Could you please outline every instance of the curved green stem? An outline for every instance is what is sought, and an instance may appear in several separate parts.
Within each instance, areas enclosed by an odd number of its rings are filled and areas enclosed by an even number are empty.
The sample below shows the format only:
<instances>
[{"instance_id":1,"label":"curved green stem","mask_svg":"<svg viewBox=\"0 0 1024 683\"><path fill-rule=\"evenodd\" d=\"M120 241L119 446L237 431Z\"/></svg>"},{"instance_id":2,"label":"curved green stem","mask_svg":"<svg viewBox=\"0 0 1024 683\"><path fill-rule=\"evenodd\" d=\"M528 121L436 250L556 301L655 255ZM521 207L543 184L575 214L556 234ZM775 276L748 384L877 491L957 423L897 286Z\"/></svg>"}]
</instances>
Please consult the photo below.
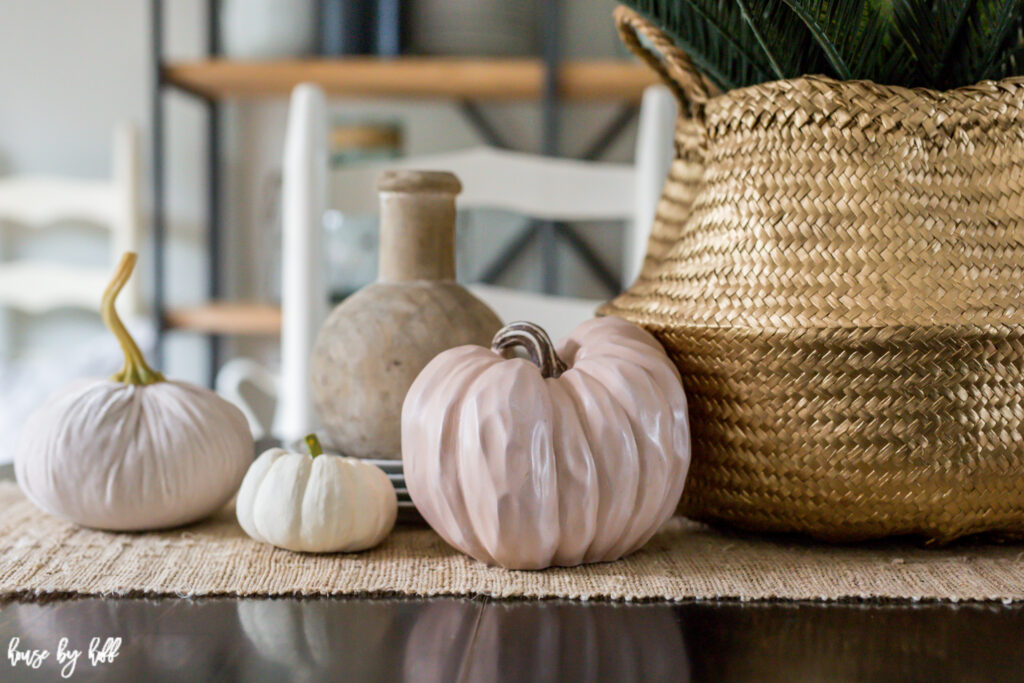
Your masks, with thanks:
<instances>
[{"instance_id":1,"label":"curved green stem","mask_svg":"<svg viewBox=\"0 0 1024 683\"><path fill-rule=\"evenodd\" d=\"M140 350L116 312L115 303L117 297L132 274L137 258L135 252L125 252L112 278L103 295L101 305L101 315L104 323L117 339L124 353L125 361L121 370L112 377L112 380L134 385L146 385L165 380L163 375L149 366Z\"/></svg>"},{"instance_id":2,"label":"curved green stem","mask_svg":"<svg viewBox=\"0 0 1024 683\"><path fill-rule=\"evenodd\" d=\"M318 438L315 433L312 433L307 435L304 439L311 457L314 458L323 454L322 446Z\"/></svg>"}]
</instances>

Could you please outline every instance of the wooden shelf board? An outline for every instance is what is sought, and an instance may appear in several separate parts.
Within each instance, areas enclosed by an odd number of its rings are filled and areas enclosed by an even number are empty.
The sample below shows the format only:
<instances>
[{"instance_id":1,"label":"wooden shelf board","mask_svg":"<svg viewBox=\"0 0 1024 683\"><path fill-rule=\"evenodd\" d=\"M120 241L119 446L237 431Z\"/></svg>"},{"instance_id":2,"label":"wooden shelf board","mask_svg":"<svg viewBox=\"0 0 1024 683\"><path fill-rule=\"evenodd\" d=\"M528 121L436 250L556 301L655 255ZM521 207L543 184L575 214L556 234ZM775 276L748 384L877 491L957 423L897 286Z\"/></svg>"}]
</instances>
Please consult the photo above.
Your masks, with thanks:
<instances>
[{"instance_id":1,"label":"wooden shelf board","mask_svg":"<svg viewBox=\"0 0 1024 683\"><path fill-rule=\"evenodd\" d=\"M164 79L181 89L211 98L274 96L287 95L298 83L311 82L320 85L328 94L367 97L446 98L480 100L535 100L543 97L544 67L540 59L505 59L406 57L383 59L372 57L341 58L274 61L240 61L217 59L168 63L164 68ZM569 101L639 101L645 87L657 81L651 70L636 62L618 59L566 61L559 72L560 95Z\"/></svg>"},{"instance_id":2,"label":"wooden shelf board","mask_svg":"<svg viewBox=\"0 0 1024 683\"><path fill-rule=\"evenodd\" d=\"M170 309L165 315L164 322L165 328L208 334L262 336L271 336L279 334L281 329L281 311L277 306L265 304L249 303L211 303L195 306Z\"/></svg>"}]
</instances>

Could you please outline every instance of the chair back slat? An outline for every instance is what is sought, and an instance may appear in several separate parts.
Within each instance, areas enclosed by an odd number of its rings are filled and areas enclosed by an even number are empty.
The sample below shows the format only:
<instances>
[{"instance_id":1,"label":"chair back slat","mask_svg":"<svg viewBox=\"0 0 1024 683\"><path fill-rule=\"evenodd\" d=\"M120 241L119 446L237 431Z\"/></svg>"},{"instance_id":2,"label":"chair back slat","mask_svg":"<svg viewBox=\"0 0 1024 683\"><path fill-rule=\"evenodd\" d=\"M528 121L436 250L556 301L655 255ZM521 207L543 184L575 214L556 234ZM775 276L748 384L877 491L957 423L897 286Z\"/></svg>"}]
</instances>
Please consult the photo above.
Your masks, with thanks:
<instances>
[{"instance_id":1,"label":"chair back slat","mask_svg":"<svg viewBox=\"0 0 1024 683\"><path fill-rule=\"evenodd\" d=\"M29 175L0 176L0 232L6 244L11 242L10 225L38 232L56 226L101 228L109 233L110 262L99 266L89 267L33 258L7 258L0 253L0 307L35 314L62 308L98 310L101 296L112 268L124 251L138 250L140 228L138 134L133 126L122 124L115 129L111 178L99 180ZM137 278L132 278L119 298L119 309L126 315L136 315L142 310Z\"/></svg>"},{"instance_id":2,"label":"chair back slat","mask_svg":"<svg viewBox=\"0 0 1024 683\"><path fill-rule=\"evenodd\" d=\"M459 207L503 210L542 220L573 221L602 220L630 220L635 213L634 190L635 168L629 164L581 161L546 157L485 147L476 147L461 151L343 167L331 172L328 204L346 213L374 213L377 206L376 179L384 170L398 168L415 168L450 171L460 178L464 188L458 198Z\"/></svg>"}]
</instances>

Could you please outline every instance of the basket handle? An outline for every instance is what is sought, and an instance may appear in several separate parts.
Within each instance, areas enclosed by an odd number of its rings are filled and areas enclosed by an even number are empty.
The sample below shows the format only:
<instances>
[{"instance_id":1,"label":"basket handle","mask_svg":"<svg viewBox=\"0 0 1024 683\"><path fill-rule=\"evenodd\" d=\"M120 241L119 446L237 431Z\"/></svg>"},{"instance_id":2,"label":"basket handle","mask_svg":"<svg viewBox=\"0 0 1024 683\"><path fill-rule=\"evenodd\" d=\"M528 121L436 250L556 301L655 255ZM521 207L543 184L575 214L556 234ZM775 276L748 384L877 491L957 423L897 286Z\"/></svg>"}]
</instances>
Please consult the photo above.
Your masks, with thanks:
<instances>
[{"instance_id":1,"label":"basket handle","mask_svg":"<svg viewBox=\"0 0 1024 683\"><path fill-rule=\"evenodd\" d=\"M655 71L675 94L681 104L693 115L697 115L711 96L717 93L715 86L699 72L690 57L673 43L667 35L638 13L621 4L615 10L613 15L620 37L629 50L639 57ZM640 42L642 36L650 47Z\"/></svg>"}]
</instances>

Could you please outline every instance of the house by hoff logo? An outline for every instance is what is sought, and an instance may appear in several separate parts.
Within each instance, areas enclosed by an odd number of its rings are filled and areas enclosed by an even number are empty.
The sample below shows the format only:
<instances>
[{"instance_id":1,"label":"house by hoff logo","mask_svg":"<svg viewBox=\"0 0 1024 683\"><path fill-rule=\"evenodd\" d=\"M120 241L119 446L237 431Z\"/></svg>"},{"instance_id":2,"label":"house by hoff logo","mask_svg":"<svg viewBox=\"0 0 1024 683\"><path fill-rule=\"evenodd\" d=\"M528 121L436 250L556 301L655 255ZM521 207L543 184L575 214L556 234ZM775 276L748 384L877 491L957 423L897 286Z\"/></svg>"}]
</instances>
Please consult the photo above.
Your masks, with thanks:
<instances>
[{"instance_id":1,"label":"house by hoff logo","mask_svg":"<svg viewBox=\"0 0 1024 683\"><path fill-rule=\"evenodd\" d=\"M8 661L13 668L23 666L33 669L40 669L50 656L55 654L55 662L60 668L61 678L70 678L74 673L84 651L70 647L69 638L64 637L59 640L55 652L45 649L20 648L20 638L12 637L9 642L7 652ZM121 637L92 637L86 651L89 664L94 667L99 665L112 663L118 656L122 641Z\"/></svg>"}]
</instances>

